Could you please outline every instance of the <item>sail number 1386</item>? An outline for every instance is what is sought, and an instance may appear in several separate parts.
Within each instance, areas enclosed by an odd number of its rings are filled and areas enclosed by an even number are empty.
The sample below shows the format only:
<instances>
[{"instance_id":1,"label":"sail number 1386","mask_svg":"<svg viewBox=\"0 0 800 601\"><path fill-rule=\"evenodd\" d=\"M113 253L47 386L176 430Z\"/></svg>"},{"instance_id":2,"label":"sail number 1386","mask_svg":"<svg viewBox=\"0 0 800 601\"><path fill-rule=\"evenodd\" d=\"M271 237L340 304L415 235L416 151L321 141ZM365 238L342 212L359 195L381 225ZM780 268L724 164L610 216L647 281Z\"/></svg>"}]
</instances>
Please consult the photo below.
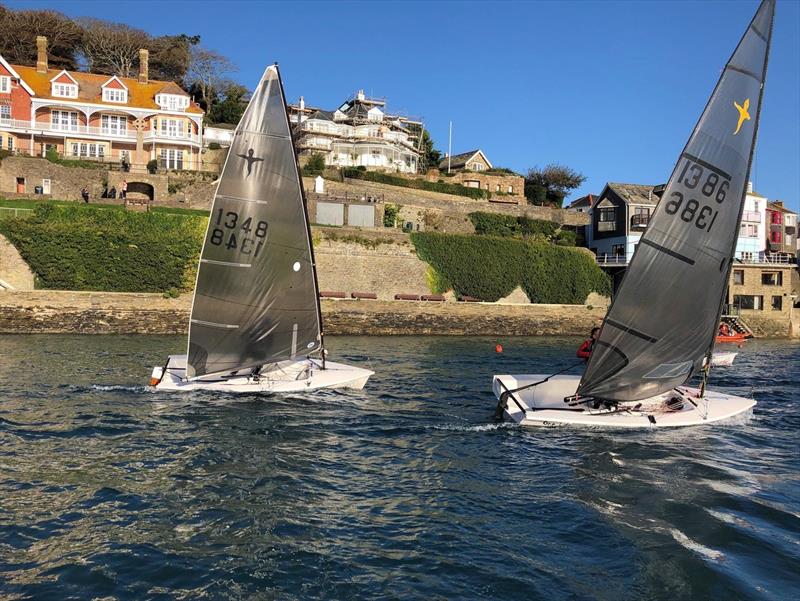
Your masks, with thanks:
<instances>
[{"instance_id":1,"label":"sail number 1386","mask_svg":"<svg viewBox=\"0 0 800 601\"><path fill-rule=\"evenodd\" d=\"M683 192L673 191L665 204L665 212L670 215L678 215L682 221L694 224L697 228L710 232L718 215L718 211L716 207L724 202L730 185L730 179L687 158L684 166L678 178L677 183L690 190L701 200L694 198L686 198ZM713 199L714 203L705 204L707 198L709 202Z\"/></svg>"},{"instance_id":2,"label":"sail number 1386","mask_svg":"<svg viewBox=\"0 0 800 601\"><path fill-rule=\"evenodd\" d=\"M212 220L215 227L211 227L209 241L212 245L221 246L229 250L235 250L247 255L251 254L256 258L264 245L269 224L264 220L254 221L252 217L241 218L237 212L229 211L219 208Z\"/></svg>"}]
</instances>

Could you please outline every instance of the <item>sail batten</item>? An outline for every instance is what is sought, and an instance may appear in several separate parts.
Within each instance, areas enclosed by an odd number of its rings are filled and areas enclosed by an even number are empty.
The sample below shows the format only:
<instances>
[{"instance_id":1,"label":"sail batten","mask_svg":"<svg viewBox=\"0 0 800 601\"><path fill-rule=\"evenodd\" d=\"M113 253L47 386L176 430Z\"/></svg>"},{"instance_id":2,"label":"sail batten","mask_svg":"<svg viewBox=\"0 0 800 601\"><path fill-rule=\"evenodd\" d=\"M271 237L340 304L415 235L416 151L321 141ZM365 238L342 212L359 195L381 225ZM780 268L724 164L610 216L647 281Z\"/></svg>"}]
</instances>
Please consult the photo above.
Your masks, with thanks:
<instances>
[{"instance_id":1,"label":"sail batten","mask_svg":"<svg viewBox=\"0 0 800 601\"><path fill-rule=\"evenodd\" d=\"M638 246L608 313L595 348L578 389L578 395L623 401L636 401L659 394L683 383L700 370L714 339L739 228L760 112L774 12L774 0L763 1L727 64L672 173Z\"/></svg>"},{"instance_id":2,"label":"sail batten","mask_svg":"<svg viewBox=\"0 0 800 601\"><path fill-rule=\"evenodd\" d=\"M314 263L304 198L284 97L277 66L267 68L235 131L214 199L200 260L190 323L187 378L239 371L289 359L301 352L315 351L321 347L321 321Z\"/></svg>"}]
</instances>

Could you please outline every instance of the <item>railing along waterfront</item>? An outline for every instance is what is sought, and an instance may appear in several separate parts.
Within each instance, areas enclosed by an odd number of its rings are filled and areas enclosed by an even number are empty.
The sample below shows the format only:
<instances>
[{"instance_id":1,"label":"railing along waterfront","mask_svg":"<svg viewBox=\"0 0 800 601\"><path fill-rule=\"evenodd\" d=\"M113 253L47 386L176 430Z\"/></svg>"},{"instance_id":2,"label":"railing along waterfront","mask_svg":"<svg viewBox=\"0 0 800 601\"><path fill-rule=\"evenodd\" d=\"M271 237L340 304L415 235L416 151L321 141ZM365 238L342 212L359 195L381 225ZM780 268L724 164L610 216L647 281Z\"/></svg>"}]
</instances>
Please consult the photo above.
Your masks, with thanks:
<instances>
[{"instance_id":1,"label":"railing along waterfront","mask_svg":"<svg viewBox=\"0 0 800 601\"><path fill-rule=\"evenodd\" d=\"M747 264L787 265L794 265L798 262L797 257L787 254L775 254L771 255L765 254L752 255L740 253L737 253L734 258L734 263Z\"/></svg>"}]
</instances>

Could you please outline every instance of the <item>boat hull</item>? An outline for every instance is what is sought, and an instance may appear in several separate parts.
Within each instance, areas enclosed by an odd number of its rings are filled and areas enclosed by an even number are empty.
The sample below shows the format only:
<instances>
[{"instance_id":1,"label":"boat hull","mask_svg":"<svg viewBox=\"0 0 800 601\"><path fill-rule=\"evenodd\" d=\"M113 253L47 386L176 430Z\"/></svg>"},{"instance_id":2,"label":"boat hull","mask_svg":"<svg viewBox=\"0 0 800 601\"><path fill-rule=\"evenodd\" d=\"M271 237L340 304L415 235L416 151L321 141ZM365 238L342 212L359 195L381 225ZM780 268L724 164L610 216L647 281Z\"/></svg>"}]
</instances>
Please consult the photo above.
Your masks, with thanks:
<instances>
[{"instance_id":1,"label":"boat hull","mask_svg":"<svg viewBox=\"0 0 800 601\"><path fill-rule=\"evenodd\" d=\"M256 378L250 373L223 378L213 377L185 380L186 366L186 355L171 355L165 368L155 366L150 383L158 390L186 392L193 391L209 391L239 393L282 393L299 392L323 388L335 388L362 389L373 372L369 370L340 363L326 361L324 370L320 361L306 358L301 360L280 362L263 369Z\"/></svg>"},{"instance_id":2,"label":"boat hull","mask_svg":"<svg viewBox=\"0 0 800 601\"><path fill-rule=\"evenodd\" d=\"M685 398L692 398L697 406L686 400L680 410L668 410L664 403L676 393L667 393L641 401L641 408L633 409L640 402L620 404L621 409L601 409L571 408L563 399L575 395L581 376L562 375L551 377L546 383L510 395L502 415L507 420L525 426L549 426L566 425L617 428L662 428L695 426L722 422L751 415L755 400L706 389L704 399L698 398L699 390L688 387L679 387ZM545 379L547 375L526 374L522 375L495 375L493 382L493 389L498 400L505 390L512 390Z\"/></svg>"},{"instance_id":3,"label":"boat hull","mask_svg":"<svg viewBox=\"0 0 800 601\"><path fill-rule=\"evenodd\" d=\"M718 352L714 352L712 355L712 366L728 366L732 365L738 353L733 351L722 351Z\"/></svg>"},{"instance_id":4,"label":"boat hull","mask_svg":"<svg viewBox=\"0 0 800 601\"><path fill-rule=\"evenodd\" d=\"M738 343L743 342L749 338L750 338L750 335L742 333L735 333L737 334L729 335L725 336L717 335L715 339L717 343Z\"/></svg>"}]
</instances>

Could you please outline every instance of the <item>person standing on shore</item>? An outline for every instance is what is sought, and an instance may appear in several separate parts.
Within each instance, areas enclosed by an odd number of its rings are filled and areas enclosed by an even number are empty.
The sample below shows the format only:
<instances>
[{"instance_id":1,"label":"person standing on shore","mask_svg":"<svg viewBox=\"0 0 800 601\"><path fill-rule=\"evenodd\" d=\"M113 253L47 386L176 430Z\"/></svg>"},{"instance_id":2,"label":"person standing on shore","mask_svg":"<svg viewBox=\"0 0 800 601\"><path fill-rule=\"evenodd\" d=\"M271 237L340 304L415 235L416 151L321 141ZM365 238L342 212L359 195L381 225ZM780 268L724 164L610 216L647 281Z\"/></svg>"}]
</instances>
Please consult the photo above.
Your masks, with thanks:
<instances>
[{"instance_id":1,"label":"person standing on shore","mask_svg":"<svg viewBox=\"0 0 800 601\"><path fill-rule=\"evenodd\" d=\"M595 327L591 329L590 338L584 341L576 353L577 357L581 358L588 362L590 357L595 343L599 335L600 329L599 327Z\"/></svg>"},{"instance_id":2,"label":"person standing on shore","mask_svg":"<svg viewBox=\"0 0 800 601\"><path fill-rule=\"evenodd\" d=\"M120 198L124 200L125 199L127 198L127 181L123 180L120 187Z\"/></svg>"},{"instance_id":3,"label":"person standing on shore","mask_svg":"<svg viewBox=\"0 0 800 601\"><path fill-rule=\"evenodd\" d=\"M88 189L84 186L81 191L81 195L84 202L84 203L88 203L89 201L89 193Z\"/></svg>"}]
</instances>

